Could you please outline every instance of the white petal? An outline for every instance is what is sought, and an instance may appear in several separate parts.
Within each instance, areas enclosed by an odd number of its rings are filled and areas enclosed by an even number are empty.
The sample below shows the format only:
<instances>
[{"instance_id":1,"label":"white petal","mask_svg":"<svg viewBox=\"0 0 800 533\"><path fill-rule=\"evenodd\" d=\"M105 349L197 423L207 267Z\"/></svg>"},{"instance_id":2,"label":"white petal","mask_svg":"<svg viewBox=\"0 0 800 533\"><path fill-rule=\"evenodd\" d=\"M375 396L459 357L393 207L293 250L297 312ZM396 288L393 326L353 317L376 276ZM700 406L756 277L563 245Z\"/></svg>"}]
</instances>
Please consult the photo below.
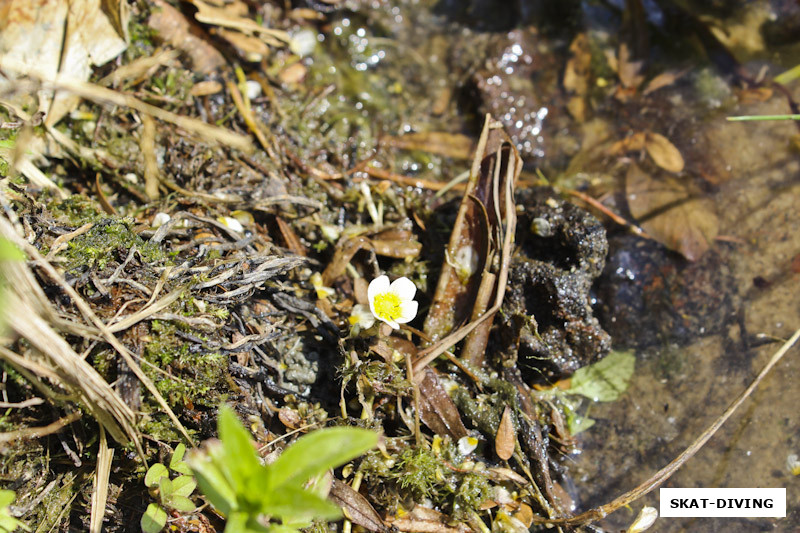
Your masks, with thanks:
<instances>
[{"instance_id":1,"label":"white petal","mask_svg":"<svg viewBox=\"0 0 800 533\"><path fill-rule=\"evenodd\" d=\"M409 279L405 277L400 277L391 283L390 290L399 296L401 301L409 301L413 299L417 289L413 282Z\"/></svg>"},{"instance_id":2,"label":"white petal","mask_svg":"<svg viewBox=\"0 0 800 533\"><path fill-rule=\"evenodd\" d=\"M413 301L403 301L400 306L401 313L400 317L395 320L399 323L405 323L409 322L415 318L418 310L418 302L411 300Z\"/></svg>"},{"instance_id":3,"label":"white petal","mask_svg":"<svg viewBox=\"0 0 800 533\"><path fill-rule=\"evenodd\" d=\"M373 301L378 294L386 292L389 290L390 284L388 276L385 275L381 275L370 282L368 289L368 299L371 306Z\"/></svg>"},{"instance_id":4,"label":"white petal","mask_svg":"<svg viewBox=\"0 0 800 533\"><path fill-rule=\"evenodd\" d=\"M399 322L378 317L378 319L382 321L392 327L393 329L398 330L400 327L398 323Z\"/></svg>"}]
</instances>

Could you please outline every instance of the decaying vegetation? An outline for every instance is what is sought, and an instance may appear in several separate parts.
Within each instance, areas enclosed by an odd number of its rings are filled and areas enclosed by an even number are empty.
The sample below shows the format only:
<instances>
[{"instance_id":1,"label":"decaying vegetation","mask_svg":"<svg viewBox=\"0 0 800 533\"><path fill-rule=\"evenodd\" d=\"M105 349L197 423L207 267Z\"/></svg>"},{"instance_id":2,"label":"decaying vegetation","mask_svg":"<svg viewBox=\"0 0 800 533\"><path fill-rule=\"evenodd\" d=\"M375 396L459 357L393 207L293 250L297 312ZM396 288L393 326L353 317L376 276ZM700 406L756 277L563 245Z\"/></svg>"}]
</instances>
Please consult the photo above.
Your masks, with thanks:
<instances>
[{"instance_id":1,"label":"decaying vegetation","mask_svg":"<svg viewBox=\"0 0 800 533\"><path fill-rule=\"evenodd\" d=\"M553 189L543 175L524 171L524 162L541 155L536 114L522 127L497 92L523 90L511 75L489 84L508 64L467 68L466 85L480 96L473 135L414 130L422 102L445 124L460 97L443 89L434 95L369 72L391 40L367 39L328 11L348 8L340 2L271 3L155 0L148 2L103 2L104 12L84 2L116 51L101 58L74 43L92 40L74 29L80 10L62 11L63 46L35 67L7 41L0 52L0 176L0 236L11 252L0 251L2 302L2 480L17 496L9 512L36 530L135 531L152 502L173 531L223 531L226 518L195 491L179 444L191 448L217 436L217 411L222 404L233 406L267 463L297 437L327 426L358 426L381 434L378 446L323 480L325 494L346 513L344 521L315 523L314 530L522 532L534 527L579 527L635 499L631 496L577 518L563 459L578 448L576 434L592 425L583 403L618 399L633 371L633 355L611 351L611 339L594 316L589 291L604 267L608 244L602 223L572 199L641 237L653 238L693 261L701 257L717 234L717 218L693 196L703 178L688 184L675 178L687 162L670 139L641 125L620 140L601 130L572 161L626 166L627 208L632 223L571 182L573 171ZM565 120L587 121L599 77L615 79L614 105L640 104L684 75L673 70L646 80L623 42L599 68L596 45L584 33L573 38L563 79ZM399 330L361 322L369 281L384 273L412 280L419 291L420 315ZM167 497L148 467L155 464L191 493ZM428 73L414 56L399 69L414 78ZM513 32L498 44L504 58L522 42ZM8 26L24 25L25 6L10 9ZM66 60L82 53L95 70L73 68ZM520 72L530 79L532 63L515 51ZM305 62L318 43L318 29L332 42ZM354 16L379 17L351 6Z\"/></svg>"}]
</instances>

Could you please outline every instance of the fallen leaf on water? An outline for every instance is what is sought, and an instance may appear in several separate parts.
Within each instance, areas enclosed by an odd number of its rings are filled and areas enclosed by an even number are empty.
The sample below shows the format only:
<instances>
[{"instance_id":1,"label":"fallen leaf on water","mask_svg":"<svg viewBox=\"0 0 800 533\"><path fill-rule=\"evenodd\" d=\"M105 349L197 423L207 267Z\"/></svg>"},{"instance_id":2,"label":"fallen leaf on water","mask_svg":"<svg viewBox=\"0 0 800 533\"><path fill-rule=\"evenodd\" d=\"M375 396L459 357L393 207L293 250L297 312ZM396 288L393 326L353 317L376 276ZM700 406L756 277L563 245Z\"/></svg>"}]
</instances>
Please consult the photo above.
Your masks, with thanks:
<instances>
[{"instance_id":1,"label":"fallen leaf on water","mask_svg":"<svg viewBox=\"0 0 800 533\"><path fill-rule=\"evenodd\" d=\"M678 173L682 171L684 167L684 160L679 150L665 137L659 134L647 132L645 139L645 147L649 155L658 166L670 172Z\"/></svg>"},{"instance_id":2,"label":"fallen leaf on water","mask_svg":"<svg viewBox=\"0 0 800 533\"><path fill-rule=\"evenodd\" d=\"M631 352L623 351L612 351L609 355L597 362L576 371L571 380L571 387L568 392L584 396L594 401L605 402L615 401L627 388L635 366L635 357Z\"/></svg>"},{"instance_id":3,"label":"fallen leaf on water","mask_svg":"<svg viewBox=\"0 0 800 533\"><path fill-rule=\"evenodd\" d=\"M684 69L679 71L673 70L669 70L661 73L650 80L645 87L642 92L643 95L647 95L664 87L671 85L688 72L688 69Z\"/></svg>"},{"instance_id":4,"label":"fallen leaf on water","mask_svg":"<svg viewBox=\"0 0 800 533\"><path fill-rule=\"evenodd\" d=\"M512 421L510 408L506 405L501 419L495 440L496 453L502 460L506 460L510 459L514 451L516 442L513 421Z\"/></svg>"},{"instance_id":5,"label":"fallen leaf on water","mask_svg":"<svg viewBox=\"0 0 800 533\"><path fill-rule=\"evenodd\" d=\"M709 248L711 243L718 233L719 220L710 201L694 196L686 185L675 178L661 173L657 179L644 172L637 164L631 163L626 178L626 196L631 214L637 219L648 234L669 248L680 253L690 261L698 260Z\"/></svg>"}]
</instances>

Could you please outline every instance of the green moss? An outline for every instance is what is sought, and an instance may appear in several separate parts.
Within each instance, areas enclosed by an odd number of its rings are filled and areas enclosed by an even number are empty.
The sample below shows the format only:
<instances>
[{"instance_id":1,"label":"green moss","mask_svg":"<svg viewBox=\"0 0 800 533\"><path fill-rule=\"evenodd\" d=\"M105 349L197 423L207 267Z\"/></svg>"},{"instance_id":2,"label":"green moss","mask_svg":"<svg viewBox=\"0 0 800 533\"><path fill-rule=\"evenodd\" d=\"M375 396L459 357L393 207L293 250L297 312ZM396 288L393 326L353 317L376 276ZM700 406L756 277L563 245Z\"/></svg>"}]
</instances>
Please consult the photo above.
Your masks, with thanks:
<instances>
[{"instance_id":1,"label":"green moss","mask_svg":"<svg viewBox=\"0 0 800 533\"><path fill-rule=\"evenodd\" d=\"M95 221L102 217L102 212L98 204L89 198L81 195L74 195L65 199L51 202L47 207L54 217L64 222L76 227L91 222Z\"/></svg>"},{"instance_id":2,"label":"green moss","mask_svg":"<svg viewBox=\"0 0 800 533\"><path fill-rule=\"evenodd\" d=\"M395 459L388 460L381 454L376 452L366 455L360 468L367 478L376 486L378 491L384 491L387 480L394 485L396 502L386 501L388 505L398 505L410 496L417 501L428 499L437 507L459 519L479 509L480 504L491 496L491 485L487 477L478 472L474 472L458 467L462 459L455 445L447 437L430 448L423 446L406 446Z\"/></svg>"},{"instance_id":3,"label":"green moss","mask_svg":"<svg viewBox=\"0 0 800 533\"><path fill-rule=\"evenodd\" d=\"M152 365L142 365L145 371L153 381L157 389L171 406L181 408L188 403L211 408L216 406L220 400L219 390L225 375L227 359L224 355L214 352L192 349L189 344L176 335L178 327L172 323L153 320L151 337L145 345L144 359Z\"/></svg>"},{"instance_id":4,"label":"green moss","mask_svg":"<svg viewBox=\"0 0 800 533\"><path fill-rule=\"evenodd\" d=\"M127 219L115 218L103 218L97 220L95 224L89 231L69 241L68 247L60 256L66 259L65 265L67 269L72 269L87 266L101 270L105 269L108 263L115 259L122 260L130 248L135 246L146 262L151 264L165 260L166 256L159 246L143 240L140 236L133 232L133 222ZM121 254L117 253L122 250Z\"/></svg>"}]
</instances>

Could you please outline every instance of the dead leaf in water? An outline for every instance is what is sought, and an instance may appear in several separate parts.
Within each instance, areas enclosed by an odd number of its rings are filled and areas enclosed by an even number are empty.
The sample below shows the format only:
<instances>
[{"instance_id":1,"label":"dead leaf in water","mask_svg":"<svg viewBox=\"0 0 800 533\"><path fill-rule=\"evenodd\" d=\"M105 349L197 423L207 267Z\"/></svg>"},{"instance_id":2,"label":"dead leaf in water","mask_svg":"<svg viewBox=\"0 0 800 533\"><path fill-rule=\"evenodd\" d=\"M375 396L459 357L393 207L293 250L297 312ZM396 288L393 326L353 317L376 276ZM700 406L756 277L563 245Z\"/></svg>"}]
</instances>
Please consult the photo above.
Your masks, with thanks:
<instances>
[{"instance_id":1,"label":"dead leaf in water","mask_svg":"<svg viewBox=\"0 0 800 533\"><path fill-rule=\"evenodd\" d=\"M516 442L513 421L512 421L510 408L506 405L501 419L495 440L496 454L503 460L507 460L511 458L514 451Z\"/></svg>"},{"instance_id":2,"label":"dead leaf in water","mask_svg":"<svg viewBox=\"0 0 800 533\"><path fill-rule=\"evenodd\" d=\"M645 139L645 147L649 155L657 165L667 171L677 173L682 171L684 167L684 160L679 150L665 137L659 134L647 132Z\"/></svg>"},{"instance_id":3,"label":"dead leaf in water","mask_svg":"<svg viewBox=\"0 0 800 533\"><path fill-rule=\"evenodd\" d=\"M711 243L718 233L719 220L710 201L694 196L687 186L671 176L661 174L657 179L643 171L638 165L632 162L626 177L626 196L631 213L651 236L669 248L680 253L690 261L698 260L709 248Z\"/></svg>"}]
</instances>

